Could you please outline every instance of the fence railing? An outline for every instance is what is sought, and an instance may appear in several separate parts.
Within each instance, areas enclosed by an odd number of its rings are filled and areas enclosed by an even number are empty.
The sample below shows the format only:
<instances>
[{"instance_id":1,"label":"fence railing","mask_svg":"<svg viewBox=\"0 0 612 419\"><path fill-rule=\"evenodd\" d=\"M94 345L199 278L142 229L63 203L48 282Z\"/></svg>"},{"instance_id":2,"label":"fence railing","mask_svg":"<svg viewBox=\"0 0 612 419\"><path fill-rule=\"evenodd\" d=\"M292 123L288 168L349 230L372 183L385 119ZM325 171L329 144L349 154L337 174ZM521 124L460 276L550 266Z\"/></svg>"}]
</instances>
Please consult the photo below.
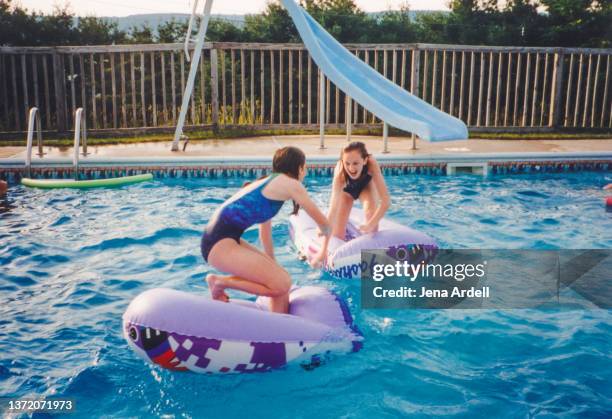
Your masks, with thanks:
<instances>
[{"instance_id":1,"label":"fence railing","mask_svg":"<svg viewBox=\"0 0 612 419\"><path fill-rule=\"evenodd\" d=\"M496 131L557 129L564 128L608 129L612 127L612 107L610 79L612 49L497 47L420 44L347 44L347 48L394 82L437 107L465 121L470 128ZM30 107L35 106L40 110L44 130L66 131L72 128L75 110L83 107L89 129L119 130L138 128L173 127L176 122L189 68L181 44L152 44L148 45L130 45L26 48L0 47L0 132L20 132L26 130L26 116ZM208 43L205 47L187 118L187 125L206 126L250 125L260 127L283 124L306 126L319 123L318 99L320 72L302 44ZM351 117L354 124L373 125L381 122L326 79L325 124L345 124L347 105L352 107Z\"/></svg>"}]
</instances>

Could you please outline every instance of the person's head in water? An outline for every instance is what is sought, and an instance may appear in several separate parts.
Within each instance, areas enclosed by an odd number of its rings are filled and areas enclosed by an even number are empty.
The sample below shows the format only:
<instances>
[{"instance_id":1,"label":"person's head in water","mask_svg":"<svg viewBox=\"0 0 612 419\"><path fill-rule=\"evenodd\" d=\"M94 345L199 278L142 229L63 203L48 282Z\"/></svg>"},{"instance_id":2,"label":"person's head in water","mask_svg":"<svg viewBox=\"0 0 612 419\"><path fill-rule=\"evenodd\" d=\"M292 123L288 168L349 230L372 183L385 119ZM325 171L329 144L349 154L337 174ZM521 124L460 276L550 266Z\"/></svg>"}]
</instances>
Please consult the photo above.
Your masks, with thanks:
<instances>
[{"instance_id":1,"label":"person's head in water","mask_svg":"<svg viewBox=\"0 0 612 419\"><path fill-rule=\"evenodd\" d=\"M356 179L360 177L364 168L367 167L369 154L364 143L360 142L352 142L342 149L340 158L342 165L344 174L346 179Z\"/></svg>"},{"instance_id":2,"label":"person's head in water","mask_svg":"<svg viewBox=\"0 0 612 419\"><path fill-rule=\"evenodd\" d=\"M301 182L304 178L306 174L306 161L304 152L296 147L289 146L278 149L275 153L273 159L273 172L278 173L282 173Z\"/></svg>"},{"instance_id":3,"label":"person's head in water","mask_svg":"<svg viewBox=\"0 0 612 419\"><path fill-rule=\"evenodd\" d=\"M0 181L0 195L2 195L6 192L8 188L8 184L5 181L1 180Z\"/></svg>"}]
</instances>

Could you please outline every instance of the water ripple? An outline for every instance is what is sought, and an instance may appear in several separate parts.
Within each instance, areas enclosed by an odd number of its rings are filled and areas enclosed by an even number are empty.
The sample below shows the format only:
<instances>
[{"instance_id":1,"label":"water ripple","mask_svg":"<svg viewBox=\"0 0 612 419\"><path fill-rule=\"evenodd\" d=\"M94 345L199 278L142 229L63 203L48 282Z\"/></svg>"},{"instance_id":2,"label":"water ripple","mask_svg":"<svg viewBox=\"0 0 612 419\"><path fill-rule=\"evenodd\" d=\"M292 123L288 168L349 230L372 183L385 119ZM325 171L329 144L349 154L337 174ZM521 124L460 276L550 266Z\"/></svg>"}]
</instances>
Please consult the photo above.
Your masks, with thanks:
<instances>
[{"instance_id":1,"label":"water ripple","mask_svg":"<svg viewBox=\"0 0 612 419\"><path fill-rule=\"evenodd\" d=\"M117 249L129 247L133 245L150 245L165 239L170 239L190 237L198 237L202 234L200 231L191 229L171 228L164 228L157 231L152 235L140 238L123 237L104 240L96 244L82 247L81 251Z\"/></svg>"}]
</instances>

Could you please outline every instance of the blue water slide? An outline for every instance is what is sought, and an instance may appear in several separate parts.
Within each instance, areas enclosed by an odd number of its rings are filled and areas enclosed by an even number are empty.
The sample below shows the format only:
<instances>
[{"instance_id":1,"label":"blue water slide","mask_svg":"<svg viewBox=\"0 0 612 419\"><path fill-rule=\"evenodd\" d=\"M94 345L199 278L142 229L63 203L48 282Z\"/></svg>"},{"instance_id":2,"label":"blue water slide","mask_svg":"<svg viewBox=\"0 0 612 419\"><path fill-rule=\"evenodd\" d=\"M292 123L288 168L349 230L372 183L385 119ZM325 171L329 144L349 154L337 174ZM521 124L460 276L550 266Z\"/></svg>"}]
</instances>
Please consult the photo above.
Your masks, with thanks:
<instances>
[{"instance_id":1,"label":"blue water slide","mask_svg":"<svg viewBox=\"0 0 612 419\"><path fill-rule=\"evenodd\" d=\"M443 141L468 139L468 131L466 126L461 120L441 111L428 103L413 95L386 78L345 48L328 33L301 7L292 0L282 0L283 5L287 9L295 24L305 45L313 59L325 75L340 89L379 118L392 126L411 133L417 134L420 138L431 141Z\"/></svg>"}]
</instances>

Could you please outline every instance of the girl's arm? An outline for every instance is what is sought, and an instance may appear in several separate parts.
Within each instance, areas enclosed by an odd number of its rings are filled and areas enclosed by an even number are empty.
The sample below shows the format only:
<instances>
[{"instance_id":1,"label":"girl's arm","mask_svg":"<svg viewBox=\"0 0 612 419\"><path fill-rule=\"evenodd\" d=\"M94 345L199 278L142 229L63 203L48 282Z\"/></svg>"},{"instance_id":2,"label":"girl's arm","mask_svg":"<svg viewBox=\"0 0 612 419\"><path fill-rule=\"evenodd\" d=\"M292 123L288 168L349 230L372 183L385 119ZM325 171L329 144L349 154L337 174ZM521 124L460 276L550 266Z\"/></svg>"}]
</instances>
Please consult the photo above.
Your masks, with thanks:
<instances>
[{"instance_id":1,"label":"girl's arm","mask_svg":"<svg viewBox=\"0 0 612 419\"><path fill-rule=\"evenodd\" d=\"M335 167L333 176L332 189L330 201L330 205L328 211L328 220L333 224L337 211L339 198L342 192L343 187L341 179L341 162L338 162Z\"/></svg>"},{"instance_id":2,"label":"girl's arm","mask_svg":"<svg viewBox=\"0 0 612 419\"><path fill-rule=\"evenodd\" d=\"M370 219L366 220L365 229L372 231L384 216L390 205L390 197L380 166L374 157L370 155L369 162L370 170L372 174L372 181L380 198L380 202L376 210Z\"/></svg>"},{"instance_id":3,"label":"girl's arm","mask_svg":"<svg viewBox=\"0 0 612 419\"><path fill-rule=\"evenodd\" d=\"M310 197L305 188L299 181L293 181L290 189L289 189L291 198L303 208L306 212L318 225L320 230L324 237L321 249L318 255L311 260L311 265L316 266L323 262L327 254L327 250L331 234L331 226L327 218Z\"/></svg>"},{"instance_id":4,"label":"girl's arm","mask_svg":"<svg viewBox=\"0 0 612 419\"><path fill-rule=\"evenodd\" d=\"M274 252L272 234L272 228L271 219L259 225L259 237L263 247L265 254L269 255L274 261Z\"/></svg>"}]
</instances>

